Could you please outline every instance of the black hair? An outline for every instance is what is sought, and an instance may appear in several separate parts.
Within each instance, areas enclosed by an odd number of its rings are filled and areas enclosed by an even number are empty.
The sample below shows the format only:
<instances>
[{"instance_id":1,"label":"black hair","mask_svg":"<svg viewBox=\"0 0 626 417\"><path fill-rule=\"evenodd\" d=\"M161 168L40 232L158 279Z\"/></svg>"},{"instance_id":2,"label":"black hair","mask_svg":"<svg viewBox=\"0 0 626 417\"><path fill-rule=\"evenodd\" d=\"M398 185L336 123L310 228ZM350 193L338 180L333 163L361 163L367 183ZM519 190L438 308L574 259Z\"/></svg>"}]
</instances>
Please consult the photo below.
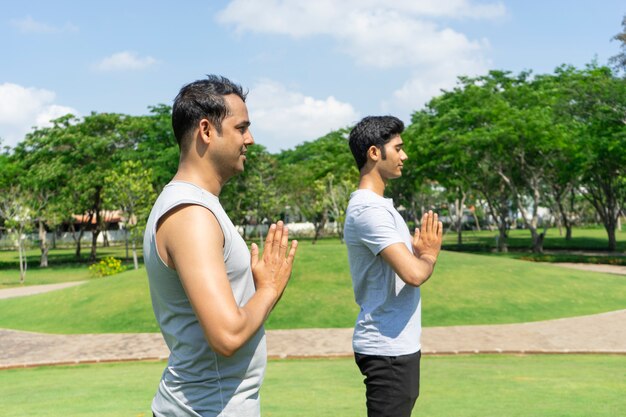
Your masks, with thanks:
<instances>
[{"instance_id":1,"label":"black hair","mask_svg":"<svg viewBox=\"0 0 626 417\"><path fill-rule=\"evenodd\" d=\"M224 99L225 95L236 94L245 102L247 94L240 85L234 83L225 77L216 75L207 75L207 79L197 80L182 87L175 99L172 110L172 125L178 144L182 149L185 136L191 129L195 128L200 120L204 118L210 121L220 135L222 131L222 121L231 112Z\"/></svg>"},{"instance_id":2,"label":"black hair","mask_svg":"<svg viewBox=\"0 0 626 417\"><path fill-rule=\"evenodd\" d=\"M383 160L386 156L384 146L390 139L402 133L404 129L404 123L399 119L393 116L367 116L355 125L349 136L349 145L359 170L364 166L367 160L367 152L371 146L375 146L381 149Z\"/></svg>"}]
</instances>

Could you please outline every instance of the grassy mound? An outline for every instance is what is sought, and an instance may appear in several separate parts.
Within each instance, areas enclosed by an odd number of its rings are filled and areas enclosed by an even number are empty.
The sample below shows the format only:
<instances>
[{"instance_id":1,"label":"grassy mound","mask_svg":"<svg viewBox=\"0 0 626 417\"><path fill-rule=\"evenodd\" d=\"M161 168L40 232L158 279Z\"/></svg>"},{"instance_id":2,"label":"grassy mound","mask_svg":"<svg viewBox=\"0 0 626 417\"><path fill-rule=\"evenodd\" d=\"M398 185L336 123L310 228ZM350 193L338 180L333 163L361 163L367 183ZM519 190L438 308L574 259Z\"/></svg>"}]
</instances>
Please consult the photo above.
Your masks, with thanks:
<instances>
[{"instance_id":1,"label":"grassy mound","mask_svg":"<svg viewBox=\"0 0 626 417\"><path fill-rule=\"evenodd\" d=\"M552 265L496 257L450 252L443 252L435 274L422 288L423 324L429 326L512 323L542 320L598 313L626 308L626 277L567 269ZM6 328L64 334L123 332L158 332L152 312L145 269L128 271L111 277L93 279L79 286L49 293L19 298L0 300L0 327ZM335 240L323 240L314 245L302 241L291 281L282 299L270 316L266 327L270 329L351 327L358 311L353 295L345 245ZM70 275L77 269L67 268L66 272Z\"/></svg>"}]
</instances>

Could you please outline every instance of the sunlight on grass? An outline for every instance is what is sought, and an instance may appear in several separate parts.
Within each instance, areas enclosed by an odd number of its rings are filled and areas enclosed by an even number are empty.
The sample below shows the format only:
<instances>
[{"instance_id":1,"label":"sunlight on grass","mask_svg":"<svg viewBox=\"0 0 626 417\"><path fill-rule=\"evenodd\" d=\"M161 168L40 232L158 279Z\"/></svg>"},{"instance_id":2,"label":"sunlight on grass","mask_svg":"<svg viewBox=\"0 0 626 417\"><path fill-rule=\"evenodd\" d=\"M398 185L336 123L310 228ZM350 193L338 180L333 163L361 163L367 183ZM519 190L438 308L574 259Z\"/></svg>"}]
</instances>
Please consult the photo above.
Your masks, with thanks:
<instances>
[{"instance_id":1,"label":"sunlight on grass","mask_svg":"<svg viewBox=\"0 0 626 417\"><path fill-rule=\"evenodd\" d=\"M598 313L626 308L626 279L621 276L573 270L551 265L505 258L443 251L434 275L422 288L423 325L428 326L516 323ZM140 268L111 276L91 279L83 285L40 295L0 300L0 327L23 330L57 333L158 332L152 311L145 268ZM323 240L314 245L306 241L301 244L291 280L283 297L272 313L266 325L267 329L352 327L358 310L353 295L345 245L336 240ZM71 267L59 267L51 275L56 282L64 272L69 280L75 280L88 270Z\"/></svg>"},{"instance_id":2,"label":"sunlight on grass","mask_svg":"<svg viewBox=\"0 0 626 417\"><path fill-rule=\"evenodd\" d=\"M626 408L626 374L626 356L596 355L545 355L523 356L501 355L453 356L426 356L422 360L421 392L413 415L423 417L453 416L458 417L521 417L530 416L553 417L614 417ZM135 362L125 363L31 368L0 371L0 407L3 417L21 417L25 415L86 417L151 416L150 405L165 362ZM270 360L261 394L263 416L270 417L349 417L365 415L363 378L352 359Z\"/></svg>"}]
</instances>

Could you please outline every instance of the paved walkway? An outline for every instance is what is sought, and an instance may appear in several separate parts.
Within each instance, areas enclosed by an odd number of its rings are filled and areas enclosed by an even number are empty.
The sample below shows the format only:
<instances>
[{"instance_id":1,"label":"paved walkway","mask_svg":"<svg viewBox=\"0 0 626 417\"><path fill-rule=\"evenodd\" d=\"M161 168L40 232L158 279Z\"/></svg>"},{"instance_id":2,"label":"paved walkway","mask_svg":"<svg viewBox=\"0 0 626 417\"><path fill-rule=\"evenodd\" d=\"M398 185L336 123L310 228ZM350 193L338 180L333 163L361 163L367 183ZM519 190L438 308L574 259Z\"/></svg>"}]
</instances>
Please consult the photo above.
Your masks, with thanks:
<instances>
[{"instance_id":1,"label":"paved walkway","mask_svg":"<svg viewBox=\"0 0 626 417\"><path fill-rule=\"evenodd\" d=\"M608 273L622 275L626 275L626 266L619 265L599 264L572 263L571 263L554 263L554 265L575 269L587 271Z\"/></svg>"},{"instance_id":2,"label":"paved walkway","mask_svg":"<svg viewBox=\"0 0 626 417\"><path fill-rule=\"evenodd\" d=\"M47 292L66 288L74 286L79 285L86 281L78 281L76 282L72 282L53 284L42 285L24 286L5 289L0 289L0 299L10 298L38 294Z\"/></svg>"},{"instance_id":3,"label":"paved walkway","mask_svg":"<svg viewBox=\"0 0 626 417\"><path fill-rule=\"evenodd\" d=\"M517 324L500 325L433 327L423 329L422 350L424 354L507 353L521 354L530 353L583 353L626 354L626 309L612 312L572 318ZM167 358L168 350L160 334L145 333L137 334L102 334L56 335L0 329L0 369L46 365L141 360L158 360ZM273 358L344 357L352 356L351 340L352 328L337 329L267 330L268 355ZM23 291L20 295L42 292L39 286L18 288ZM9 294L16 297L15 289L0 290L0 298ZM47 286L47 291L59 287ZM68 283L75 286L80 283Z\"/></svg>"},{"instance_id":4,"label":"paved walkway","mask_svg":"<svg viewBox=\"0 0 626 417\"><path fill-rule=\"evenodd\" d=\"M427 354L510 353L520 354L543 353L583 353L626 354L626 309L601 314L571 318L518 324L500 325L438 327L424 328L422 338L422 353ZM168 350L160 334L147 333L135 334L101 334L55 335L0 329L0 369L41 365L165 359L168 355ZM267 330L268 356L274 358L352 357L351 339L352 328L329 329Z\"/></svg>"}]
</instances>

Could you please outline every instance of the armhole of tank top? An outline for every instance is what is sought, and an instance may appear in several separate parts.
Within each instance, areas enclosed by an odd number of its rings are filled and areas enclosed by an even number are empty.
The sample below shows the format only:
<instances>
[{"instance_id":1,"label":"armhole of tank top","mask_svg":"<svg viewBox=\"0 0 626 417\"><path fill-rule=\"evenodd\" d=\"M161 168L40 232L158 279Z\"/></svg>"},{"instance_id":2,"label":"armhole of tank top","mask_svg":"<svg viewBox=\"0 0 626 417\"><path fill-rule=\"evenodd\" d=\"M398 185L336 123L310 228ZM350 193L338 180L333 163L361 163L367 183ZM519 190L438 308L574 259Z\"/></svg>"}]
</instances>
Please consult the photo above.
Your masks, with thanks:
<instances>
[{"instance_id":1,"label":"armhole of tank top","mask_svg":"<svg viewBox=\"0 0 626 417\"><path fill-rule=\"evenodd\" d=\"M174 209L182 205L195 205L203 207L213 214L219 225L223 235L224 240L223 245L223 249L225 256L230 250L230 234L227 239L225 227L215 213L214 210L206 205L194 200L181 200L183 201L178 201L173 205L169 207L158 216L154 223L153 240L154 249L158 259L159 259L159 265L169 271L173 272L177 271L170 267L162 258L157 245L156 235L160 220L168 213Z\"/></svg>"}]
</instances>

